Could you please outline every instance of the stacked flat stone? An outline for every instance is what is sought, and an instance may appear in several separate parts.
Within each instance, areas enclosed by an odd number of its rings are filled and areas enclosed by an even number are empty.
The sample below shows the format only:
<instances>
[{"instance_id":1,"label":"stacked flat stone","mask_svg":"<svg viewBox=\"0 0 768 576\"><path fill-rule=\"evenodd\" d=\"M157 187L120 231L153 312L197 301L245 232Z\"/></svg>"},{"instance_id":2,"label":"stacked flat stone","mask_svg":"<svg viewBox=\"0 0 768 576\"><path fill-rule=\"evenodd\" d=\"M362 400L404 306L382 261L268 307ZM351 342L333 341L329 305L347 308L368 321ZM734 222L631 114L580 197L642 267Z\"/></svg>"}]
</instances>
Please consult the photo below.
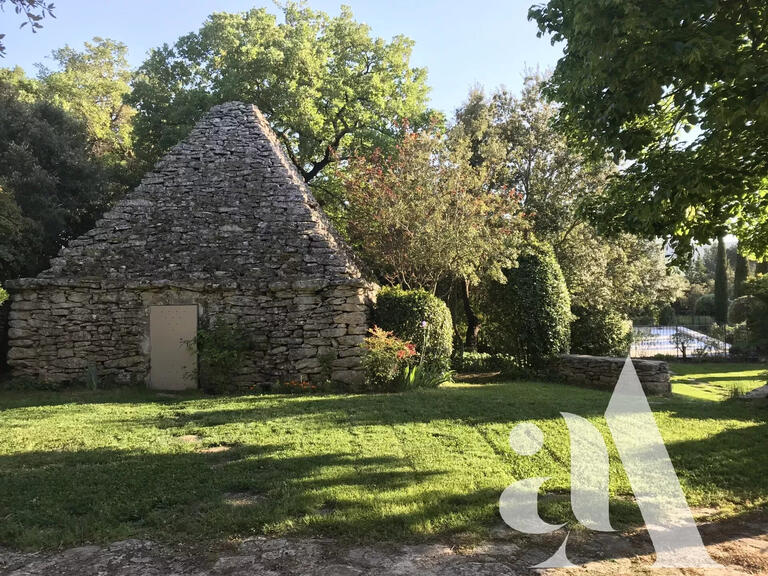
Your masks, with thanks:
<instances>
[{"instance_id":1,"label":"stacked flat stone","mask_svg":"<svg viewBox=\"0 0 768 576\"><path fill-rule=\"evenodd\" d=\"M255 344L243 369L232 378L243 385L266 384L297 379L316 381L327 378L349 384L361 380L361 344L368 326L369 305L377 287L365 280L353 253L336 233L260 112L251 105L235 102L216 106L197 124L187 139L172 149L128 196L103 216L92 230L71 242L39 277L10 282L11 302L8 359L15 375L58 381L76 379L91 367L123 381L144 381L149 375L149 306L165 304L196 304L203 322L224 321L250 333Z\"/></svg>"},{"instance_id":2,"label":"stacked flat stone","mask_svg":"<svg viewBox=\"0 0 768 576\"><path fill-rule=\"evenodd\" d=\"M625 358L602 357L585 355L561 355L553 364L551 369L554 377L559 380L569 384L613 390L618 380L625 363ZM644 390L648 394L665 394L671 391L669 368L666 362L650 360L632 359L633 365Z\"/></svg>"},{"instance_id":3,"label":"stacked flat stone","mask_svg":"<svg viewBox=\"0 0 768 576\"><path fill-rule=\"evenodd\" d=\"M8 347L8 327L10 307L10 302L7 300L0 305L0 373L6 368L6 363Z\"/></svg>"}]
</instances>

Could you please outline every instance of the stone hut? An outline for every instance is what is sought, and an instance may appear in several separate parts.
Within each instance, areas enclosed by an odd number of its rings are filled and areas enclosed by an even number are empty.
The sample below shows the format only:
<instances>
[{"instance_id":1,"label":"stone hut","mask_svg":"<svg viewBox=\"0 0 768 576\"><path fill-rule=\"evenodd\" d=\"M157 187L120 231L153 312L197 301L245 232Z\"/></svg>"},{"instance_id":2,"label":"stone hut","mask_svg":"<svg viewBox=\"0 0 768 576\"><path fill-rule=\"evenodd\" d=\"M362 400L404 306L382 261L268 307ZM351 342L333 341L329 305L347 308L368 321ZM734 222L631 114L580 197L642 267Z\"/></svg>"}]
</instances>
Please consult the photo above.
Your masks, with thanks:
<instances>
[{"instance_id":1,"label":"stone hut","mask_svg":"<svg viewBox=\"0 0 768 576\"><path fill-rule=\"evenodd\" d=\"M174 147L128 196L102 217L91 231L72 241L40 276L7 283L11 295L8 362L15 376L54 382L76 380L93 373L122 382L144 382L157 389L177 389L197 386L197 361L194 340L198 331L224 322L248 335L247 359L232 379L239 385L266 385L293 380L332 381L351 384L361 380L360 346L368 327L368 307L376 286L365 281L352 253L332 227L258 109L236 102L216 106L197 124L186 140Z\"/></svg>"}]
</instances>

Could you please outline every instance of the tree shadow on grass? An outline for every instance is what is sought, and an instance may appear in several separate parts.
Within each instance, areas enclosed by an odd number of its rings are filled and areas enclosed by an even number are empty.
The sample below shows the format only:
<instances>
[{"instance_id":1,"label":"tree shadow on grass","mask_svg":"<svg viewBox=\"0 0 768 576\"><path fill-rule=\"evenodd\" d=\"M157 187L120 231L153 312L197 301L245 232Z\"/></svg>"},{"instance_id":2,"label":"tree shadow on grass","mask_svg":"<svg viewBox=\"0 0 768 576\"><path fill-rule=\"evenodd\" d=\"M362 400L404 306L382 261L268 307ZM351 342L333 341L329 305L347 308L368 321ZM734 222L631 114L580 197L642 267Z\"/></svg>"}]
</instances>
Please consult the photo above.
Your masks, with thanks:
<instances>
[{"instance_id":1,"label":"tree shadow on grass","mask_svg":"<svg viewBox=\"0 0 768 576\"><path fill-rule=\"evenodd\" d=\"M210 398L197 390L185 392L169 393L154 391L143 387L131 387L127 386L111 389L95 390L79 387L66 388L61 390L16 390L0 389L0 410L36 407L51 407L71 405L114 404L133 404L141 402L151 402L159 404L174 404L180 402Z\"/></svg>"},{"instance_id":2,"label":"tree shadow on grass","mask_svg":"<svg viewBox=\"0 0 768 576\"><path fill-rule=\"evenodd\" d=\"M193 407L187 402L179 402L157 417L141 420L141 424L162 428L183 427L190 425L206 427L279 418L312 417L341 424L362 425L428 423L439 420L453 420L468 424L503 423L527 420L560 418L560 411L570 411L585 416L603 415L611 393L557 384L521 382L507 382L478 386L453 387L391 394L290 396L264 395L221 398L222 407ZM124 420L128 424L137 420Z\"/></svg>"},{"instance_id":3,"label":"tree shadow on grass","mask_svg":"<svg viewBox=\"0 0 768 576\"><path fill-rule=\"evenodd\" d=\"M168 541L222 540L274 531L300 533L332 512L337 520L325 524L329 536L356 537L365 526L376 536L376 514L365 514L366 503L358 500L367 492L383 494L394 493L426 481L438 472L416 472L402 459L386 457L365 458L337 452L286 458L277 447L247 447L216 453L191 452L158 454L111 450L94 450L71 452L32 452L0 458L0 545L25 548L70 546L85 542L104 543L130 537L147 537ZM254 505L243 506L231 499L231 494L249 495Z\"/></svg>"},{"instance_id":4,"label":"tree shadow on grass","mask_svg":"<svg viewBox=\"0 0 768 576\"><path fill-rule=\"evenodd\" d=\"M153 453L104 449L69 452L30 452L0 457L0 544L17 548L66 547L88 542L104 543L126 538L143 537L172 542L216 542L258 534L332 537L354 542L447 540L471 536L474 542L484 538L501 523L497 506L501 490L489 487L463 490L459 486L434 490L432 480L444 473L440 470L416 471L405 457L361 457L341 452L286 457L282 446L232 446L221 452ZM746 429L729 430L707 439L669 445L669 450L683 484L693 489L731 490L737 499L757 501L768 497L768 458L754 456L744 446L759 446L767 431L765 424ZM704 542L720 542L747 534L758 535L768 524L752 522L736 529L737 519L709 523ZM643 527L643 520L632 497L614 496L610 505L615 527L625 531ZM551 522L573 522L568 493L564 491L551 498L541 498L540 515ZM509 538L522 539L543 559L557 548L548 549L555 537L530 537L508 530ZM630 546L611 546L602 557L621 557L653 551L634 535ZM581 557L586 561L604 536L587 533Z\"/></svg>"}]
</instances>

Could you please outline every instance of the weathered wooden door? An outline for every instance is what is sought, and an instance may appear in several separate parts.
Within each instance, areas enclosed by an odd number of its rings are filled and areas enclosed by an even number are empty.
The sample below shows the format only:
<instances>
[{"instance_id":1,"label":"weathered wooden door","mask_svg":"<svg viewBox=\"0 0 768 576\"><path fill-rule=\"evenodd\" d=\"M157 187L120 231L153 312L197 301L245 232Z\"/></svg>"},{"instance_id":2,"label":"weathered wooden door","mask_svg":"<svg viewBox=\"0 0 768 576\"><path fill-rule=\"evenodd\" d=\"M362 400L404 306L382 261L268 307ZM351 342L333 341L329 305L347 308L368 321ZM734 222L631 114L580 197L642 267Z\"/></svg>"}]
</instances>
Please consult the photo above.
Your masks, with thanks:
<instances>
[{"instance_id":1,"label":"weathered wooden door","mask_svg":"<svg viewBox=\"0 0 768 576\"><path fill-rule=\"evenodd\" d=\"M183 390L197 387L197 357L194 345L194 340L197 334L197 305L184 305L182 306L150 306L150 387L159 390Z\"/></svg>"}]
</instances>

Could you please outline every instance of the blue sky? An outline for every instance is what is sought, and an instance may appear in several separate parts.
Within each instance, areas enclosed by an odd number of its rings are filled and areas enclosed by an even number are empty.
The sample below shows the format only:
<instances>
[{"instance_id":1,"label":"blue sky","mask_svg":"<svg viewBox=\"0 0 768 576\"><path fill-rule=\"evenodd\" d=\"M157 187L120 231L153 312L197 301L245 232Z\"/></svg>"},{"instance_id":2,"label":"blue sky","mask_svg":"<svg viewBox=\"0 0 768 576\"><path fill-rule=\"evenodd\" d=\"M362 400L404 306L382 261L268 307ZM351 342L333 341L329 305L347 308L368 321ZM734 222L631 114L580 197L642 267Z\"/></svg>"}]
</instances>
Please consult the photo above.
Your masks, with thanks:
<instances>
[{"instance_id":1,"label":"blue sky","mask_svg":"<svg viewBox=\"0 0 768 576\"><path fill-rule=\"evenodd\" d=\"M561 54L561 47L552 47L548 39L536 37L536 25L526 19L528 8L535 0L450 1L420 0L357 1L310 0L309 6L336 15L341 4L351 5L356 19L370 25L374 34L387 39L402 33L416 41L411 64L428 68L433 106L450 114L465 98L469 89L477 83L489 88L501 85L518 90L526 68L551 69ZM124 42L128 46L130 63L134 66L140 64L149 50L165 42L172 43L181 35L197 29L209 14L216 11L236 12L263 6L276 12L274 4L268 0L259 2L235 0L210 1L198 0L63 0L57 4L56 19L46 19L42 30L33 35L27 28L19 30L20 20L8 5L0 17L0 31L5 32L6 56L0 63L4 67L20 65L31 75L35 74L34 62L47 63L51 51L66 44L76 47L95 36L107 37Z\"/></svg>"}]
</instances>

